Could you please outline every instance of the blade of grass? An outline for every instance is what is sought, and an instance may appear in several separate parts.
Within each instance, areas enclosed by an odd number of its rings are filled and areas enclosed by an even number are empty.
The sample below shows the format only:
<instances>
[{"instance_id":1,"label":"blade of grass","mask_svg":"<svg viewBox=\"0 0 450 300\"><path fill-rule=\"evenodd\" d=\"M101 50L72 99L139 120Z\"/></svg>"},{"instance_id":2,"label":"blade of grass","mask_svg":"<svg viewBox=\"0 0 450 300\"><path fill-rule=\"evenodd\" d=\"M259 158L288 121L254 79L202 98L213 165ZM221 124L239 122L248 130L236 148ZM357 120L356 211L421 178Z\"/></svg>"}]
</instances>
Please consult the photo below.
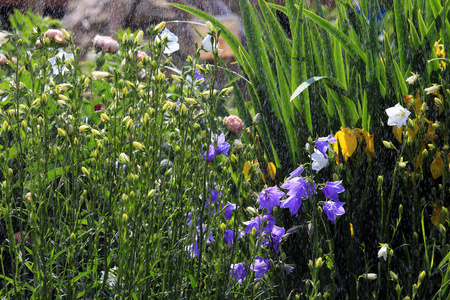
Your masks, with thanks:
<instances>
[{"instance_id":1,"label":"blade of grass","mask_svg":"<svg viewBox=\"0 0 450 300\"><path fill-rule=\"evenodd\" d=\"M363 50L357 45L346 35L343 32L336 28L329 22L310 11L304 9L304 14L312 21L328 32L341 43L342 47L347 51L349 55L356 59L360 58L366 65L367 59L365 54Z\"/></svg>"}]
</instances>

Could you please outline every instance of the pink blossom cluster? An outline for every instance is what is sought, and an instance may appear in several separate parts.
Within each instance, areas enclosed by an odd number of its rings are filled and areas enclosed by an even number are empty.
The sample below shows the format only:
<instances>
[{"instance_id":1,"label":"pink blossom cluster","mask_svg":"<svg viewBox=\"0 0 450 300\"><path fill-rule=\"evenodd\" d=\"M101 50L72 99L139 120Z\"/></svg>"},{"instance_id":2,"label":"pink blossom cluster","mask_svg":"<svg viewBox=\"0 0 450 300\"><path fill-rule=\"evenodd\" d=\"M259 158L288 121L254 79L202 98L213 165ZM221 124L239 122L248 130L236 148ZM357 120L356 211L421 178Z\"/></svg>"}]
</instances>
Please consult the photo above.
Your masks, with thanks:
<instances>
[{"instance_id":1,"label":"pink blossom cluster","mask_svg":"<svg viewBox=\"0 0 450 300\"><path fill-rule=\"evenodd\" d=\"M144 57L148 57L147 53L138 50L137 53L136 57L136 61L142 61ZM132 56L132 52L130 49L129 53L130 57Z\"/></svg>"},{"instance_id":2,"label":"pink blossom cluster","mask_svg":"<svg viewBox=\"0 0 450 300\"><path fill-rule=\"evenodd\" d=\"M64 37L62 31L57 29L48 29L44 34L44 39L48 38L59 44L63 45L67 45L68 43L68 42Z\"/></svg>"},{"instance_id":3,"label":"pink blossom cluster","mask_svg":"<svg viewBox=\"0 0 450 300\"><path fill-rule=\"evenodd\" d=\"M241 134L242 128L243 130L244 125L243 121L237 116L233 115L229 115L231 116L225 117L223 121L228 131L237 135Z\"/></svg>"},{"instance_id":4,"label":"pink blossom cluster","mask_svg":"<svg viewBox=\"0 0 450 300\"><path fill-rule=\"evenodd\" d=\"M102 36L98 35L94 37L93 43L94 47L100 48L105 52L116 53L119 49L119 43L116 41L111 37L107 36Z\"/></svg>"}]
</instances>

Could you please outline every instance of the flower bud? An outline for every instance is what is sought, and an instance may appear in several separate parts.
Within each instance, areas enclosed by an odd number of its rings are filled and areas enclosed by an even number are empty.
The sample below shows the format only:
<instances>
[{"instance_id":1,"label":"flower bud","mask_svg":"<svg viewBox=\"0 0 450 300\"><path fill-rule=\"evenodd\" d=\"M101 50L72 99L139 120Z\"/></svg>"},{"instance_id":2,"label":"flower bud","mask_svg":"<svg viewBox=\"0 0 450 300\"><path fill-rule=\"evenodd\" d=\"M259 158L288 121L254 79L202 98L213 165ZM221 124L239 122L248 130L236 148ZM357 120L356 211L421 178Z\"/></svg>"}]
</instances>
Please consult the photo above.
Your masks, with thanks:
<instances>
[{"instance_id":1,"label":"flower bud","mask_svg":"<svg viewBox=\"0 0 450 300\"><path fill-rule=\"evenodd\" d=\"M100 135L100 132L98 130L91 128L91 133L95 136Z\"/></svg>"},{"instance_id":2,"label":"flower bud","mask_svg":"<svg viewBox=\"0 0 450 300\"><path fill-rule=\"evenodd\" d=\"M389 149L393 149L393 147L392 143L387 141L383 141L383 145L387 148Z\"/></svg>"},{"instance_id":3,"label":"flower bud","mask_svg":"<svg viewBox=\"0 0 450 300\"><path fill-rule=\"evenodd\" d=\"M261 120L261 116L260 113L258 113L254 116L253 121L253 122L255 125L259 124L260 120Z\"/></svg>"},{"instance_id":4,"label":"flower bud","mask_svg":"<svg viewBox=\"0 0 450 300\"><path fill-rule=\"evenodd\" d=\"M108 123L110 120L110 118L104 113L101 114L101 119L104 123Z\"/></svg>"},{"instance_id":5,"label":"flower bud","mask_svg":"<svg viewBox=\"0 0 450 300\"><path fill-rule=\"evenodd\" d=\"M96 71L92 72L92 77L96 79L103 79L108 77L112 75L111 74L107 72L103 71Z\"/></svg>"},{"instance_id":6,"label":"flower bud","mask_svg":"<svg viewBox=\"0 0 450 300\"><path fill-rule=\"evenodd\" d=\"M86 77L83 84L85 89L86 88L88 87L90 83L90 79L87 77ZM84 94L83 95L84 97Z\"/></svg>"},{"instance_id":7,"label":"flower bud","mask_svg":"<svg viewBox=\"0 0 450 300\"><path fill-rule=\"evenodd\" d=\"M398 276L392 271L388 272L390 273L390 277L395 281L397 282L398 280Z\"/></svg>"},{"instance_id":8,"label":"flower bud","mask_svg":"<svg viewBox=\"0 0 450 300\"><path fill-rule=\"evenodd\" d=\"M316 260L315 264L315 268L319 268L323 265L323 261L321 257L320 257Z\"/></svg>"},{"instance_id":9,"label":"flower bud","mask_svg":"<svg viewBox=\"0 0 450 300\"><path fill-rule=\"evenodd\" d=\"M67 134L65 130L61 128L57 128L58 134L59 135L62 137L67 137Z\"/></svg>"},{"instance_id":10,"label":"flower bud","mask_svg":"<svg viewBox=\"0 0 450 300\"><path fill-rule=\"evenodd\" d=\"M42 102L45 106L48 102L48 98L46 94L47 93L43 93L41 98L42 100Z\"/></svg>"},{"instance_id":11,"label":"flower bud","mask_svg":"<svg viewBox=\"0 0 450 300\"><path fill-rule=\"evenodd\" d=\"M138 30L140 31L138 32L136 37L134 41L137 45L138 44L142 41L143 37L144 34L142 30Z\"/></svg>"},{"instance_id":12,"label":"flower bud","mask_svg":"<svg viewBox=\"0 0 450 300\"><path fill-rule=\"evenodd\" d=\"M87 168L83 166L81 169L83 174L87 177L89 177L90 173Z\"/></svg>"},{"instance_id":13,"label":"flower bud","mask_svg":"<svg viewBox=\"0 0 450 300\"><path fill-rule=\"evenodd\" d=\"M226 228L226 224L222 223L219 225L220 230L223 232L225 231L227 227Z\"/></svg>"},{"instance_id":14,"label":"flower bud","mask_svg":"<svg viewBox=\"0 0 450 300\"><path fill-rule=\"evenodd\" d=\"M215 28L209 20L208 22L207 20L206 25L210 32L211 30L211 32L216 30L215 29Z\"/></svg>"},{"instance_id":15,"label":"flower bud","mask_svg":"<svg viewBox=\"0 0 450 300\"><path fill-rule=\"evenodd\" d=\"M145 151L145 146L142 144L136 141L135 141L132 143L135 148L139 151Z\"/></svg>"},{"instance_id":16,"label":"flower bud","mask_svg":"<svg viewBox=\"0 0 450 300\"><path fill-rule=\"evenodd\" d=\"M230 115L230 116L224 118L223 122L228 131L237 135L241 134L244 124L242 120L238 117L234 115Z\"/></svg>"},{"instance_id":17,"label":"flower bud","mask_svg":"<svg viewBox=\"0 0 450 300\"><path fill-rule=\"evenodd\" d=\"M129 219L127 214L125 212L122 217L122 220L123 224L127 224L128 223L128 219Z\"/></svg>"},{"instance_id":18,"label":"flower bud","mask_svg":"<svg viewBox=\"0 0 450 300\"><path fill-rule=\"evenodd\" d=\"M2 128L2 130L5 134L8 130L9 125L7 121L5 120L3 123Z\"/></svg>"},{"instance_id":19,"label":"flower bud","mask_svg":"<svg viewBox=\"0 0 450 300\"><path fill-rule=\"evenodd\" d=\"M133 120L130 118L126 124L126 129L129 130L132 128L133 124Z\"/></svg>"},{"instance_id":20,"label":"flower bud","mask_svg":"<svg viewBox=\"0 0 450 300\"><path fill-rule=\"evenodd\" d=\"M185 98L185 101L190 104L194 105L198 103L196 99L192 98Z\"/></svg>"},{"instance_id":21,"label":"flower bud","mask_svg":"<svg viewBox=\"0 0 450 300\"><path fill-rule=\"evenodd\" d=\"M364 279L371 280L376 280L377 278L377 274L375 273L366 273L360 276L361 277Z\"/></svg>"},{"instance_id":22,"label":"flower bud","mask_svg":"<svg viewBox=\"0 0 450 300\"><path fill-rule=\"evenodd\" d=\"M125 165L129 165L130 164L130 160L128 156L129 155L124 154L126 153L121 153L119 156L119 162Z\"/></svg>"},{"instance_id":23,"label":"flower bud","mask_svg":"<svg viewBox=\"0 0 450 300\"><path fill-rule=\"evenodd\" d=\"M234 147L238 150L242 150L244 146L243 145L241 141L239 139L235 139L233 143Z\"/></svg>"},{"instance_id":24,"label":"flower bud","mask_svg":"<svg viewBox=\"0 0 450 300\"><path fill-rule=\"evenodd\" d=\"M76 243L76 235L73 233L71 233L70 238L71 243L74 244Z\"/></svg>"},{"instance_id":25,"label":"flower bud","mask_svg":"<svg viewBox=\"0 0 450 300\"><path fill-rule=\"evenodd\" d=\"M159 32L163 32L162 31L166 25L166 22L164 21L155 26L155 30L154 28L155 34L161 33Z\"/></svg>"},{"instance_id":26,"label":"flower bud","mask_svg":"<svg viewBox=\"0 0 450 300\"><path fill-rule=\"evenodd\" d=\"M143 116L143 121L145 126L148 126L150 122L150 117L148 113L145 113L144 118Z\"/></svg>"},{"instance_id":27,"label":"flower bud","mask_svg":"<svg viewBox=\"0 0 450 300\"><path fill-rule=\"evenodd\" d=\"M171 75L171 76L175 81L179 83L183 82L183 78L179 76L175 75Z\"/></svg>"},{"instance_id":28,"label":"flower bud","mask_svg":"<svg viewBox=\"0 0 450 300\"><path fill-rule=\"evenodd\" d=\"M419 275L418 284L420 285L422 283L426 276L426 272L424 271L422 271Z\"/></svg>"}]
</instances>

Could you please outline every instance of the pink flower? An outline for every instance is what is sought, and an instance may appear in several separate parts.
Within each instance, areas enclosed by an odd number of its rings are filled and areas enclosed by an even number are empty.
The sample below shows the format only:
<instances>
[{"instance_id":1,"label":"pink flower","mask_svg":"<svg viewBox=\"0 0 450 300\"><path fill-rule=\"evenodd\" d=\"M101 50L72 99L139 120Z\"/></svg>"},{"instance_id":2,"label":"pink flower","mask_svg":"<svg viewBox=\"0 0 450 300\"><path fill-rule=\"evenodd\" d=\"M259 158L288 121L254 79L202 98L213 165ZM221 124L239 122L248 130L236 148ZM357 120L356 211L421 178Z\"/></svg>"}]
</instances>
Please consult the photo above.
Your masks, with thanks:
<instances>
[{"instance_id":1,"label":"pink flower","mask_svg":"<svg viewBox=\"0 0 450 300\"><path fill-rule=\"evenodd\" d=\"M119 49L119 43L116 41L111 37L107 36L102 36L98 35L94 37L93 43L94 47L100 48L105 52L116 53Z\"/></svg>"},{"instance_id":2,"label":"pink flower","mask_svg":"<svg viewBox=\"0 0 450 300\"><path fill-rule=\"evenodd\" d=\"M238 117L234 115L229 115L231 116L225 117L225 119L223 121L228 131L237 135L241 134L242 128L243 130L244 125L243 121Z\"/></svg>"},{"instance_id":3,"label":"pink flower","mask_svg":"<svg viewBox=\"0 0 450 300\"><path fill-rule=\"evenodd\" d=\"M147 53L138 50L137 53L136 57L136 61L143 61L141 60L145 57L148 57ZM132 57L132 52L130 49L129 54L129 56Z\"/></svg>"},{"instance_id":4,"label":"pink flower","mask_svg":"<svg viewBox=\"0 0 450 300\"><path fill-rule=\"evenodd\" d=\"M44 39L47 38L54 41L59 44L66 45L68 44L68 41L65 39L61 30L53 29L48 29L44 34Z\"/></svg>"},{"instance_id":5,"label":"pink flower","mask_svg":"<svg viewBox=\"0 0 450 300\"><path fill-rule=\"evenodd\" d=\"M0 64L1 66L5 65L10 62L6 57L5 55L1 54L0 55Z\"/></svg>"}]
</instances>

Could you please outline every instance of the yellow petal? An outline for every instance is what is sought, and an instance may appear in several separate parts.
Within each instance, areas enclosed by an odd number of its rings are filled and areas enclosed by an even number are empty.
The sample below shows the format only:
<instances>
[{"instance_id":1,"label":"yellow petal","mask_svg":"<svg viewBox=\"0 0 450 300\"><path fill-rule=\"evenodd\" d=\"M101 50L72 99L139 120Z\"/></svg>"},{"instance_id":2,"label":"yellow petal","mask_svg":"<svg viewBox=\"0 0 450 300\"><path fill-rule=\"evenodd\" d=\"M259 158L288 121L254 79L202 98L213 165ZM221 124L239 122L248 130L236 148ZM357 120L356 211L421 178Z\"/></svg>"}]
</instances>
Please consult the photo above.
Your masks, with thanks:
<instances>
[{"instance_id":1,"label":"yellow petal","mask_svg":"<svg viewBox=\"0 0 450 300\"><path fill-rule=\"evenodd\" d=\"M342 152L344 156L345 161L347 161L347 154L346 156L347 150L347 145L345 137L345 135L344 131L340 130L342 131L337 132L336 136L338 140L340 146L342 150Z\"/></svg>"},{"instance_id":2,"label":"yellow petal","mask_svg":"<svg viewBox=\"0 0 450 300\"><path fill-rule=\"evenodd\" d=\"M274 180L275 178L276 173L276 169L275 165L271 162L268 162L268 172L271 179Z\"/></svg>"},{"instance_id":3,"label":"yellow petal","mask_svg":"<svg viewBox=\"0 0 450 300\"><path fill-rule=\"evenodd\" d=\"M401 143L402 143L402 138L403 126L400 127L400 128L395 125L392 127L393 133L394 135L397 140Z\"/></svg>"},{"instance_id":4,"label":"yellow petal","mask_svg":"<svg viewBox=\"0 0 450 300\"><path fill-rule=\"evenodd\" d=\"M431 216L431 220L432 224L438 228L441 222L441 209L434 203L432 204L433 208L433 215Z\"/></svg>"},{"instance_id":5,"label":"yellow petal","mask_svg":"<svg viewBox=\"0 0 450 300\"><path fill-rule=\"evenodd\" d=\"M432 176L435 180L436 179L443 175L444 165L443 160L440 155L440 152L437 152L434 161L431 163L430 168Z\"/></svg>"},{"instance_id":6,"label":"yellow petal","mask_svg":"<svg viewBox=\"0 0 450 300\"><path fill-rule=\"evenodd\" d=\"M344 135L342 139L342 134L339 139L339 143L341 144L342 151L345 157L345 161L347 161L347 158L351 156L354 152L356 150L357 144L357 139L355 134L353 130L349 128L344 128L343 130L345 134Z\"/></svg>"},{"instance_id":7,"label":"yellow petal","mask_svg":"<svg viewBox=\"0 0 450 300\"><path fill-rule=\"evenodd\" d=\"M370 158L374 155L374 134L370 134L365 130L361 130L361 131L363 134L366 144L366 146L365 151L369 159Z\"/></svg>"},{"instance_id":8,"label":"yellow petal","mask_svg":"<svg viewBox=\"0 0 450 300\"><path fill-rule=\"evenodd\" d=\"M441 209L436 203L432 202L431 204L433 208L433 214L431 217L431 221L433 225L440 229L439 226L442 223L441 220L445 222L448 219L446 215L442 216L442 212Z\"/></svg>"},{"instance_id":9,"label":"yellow petal","mask_svg":"<svg viewBox=\"0 0 450 300\"><path fill-rule=\"evenodd\" d=\"M244 164L243 171L245 179L248 181L251 179L251 173L249 176L249 171L252 163L250 161L246 161Z\"/></svg>"}]
</instances>

